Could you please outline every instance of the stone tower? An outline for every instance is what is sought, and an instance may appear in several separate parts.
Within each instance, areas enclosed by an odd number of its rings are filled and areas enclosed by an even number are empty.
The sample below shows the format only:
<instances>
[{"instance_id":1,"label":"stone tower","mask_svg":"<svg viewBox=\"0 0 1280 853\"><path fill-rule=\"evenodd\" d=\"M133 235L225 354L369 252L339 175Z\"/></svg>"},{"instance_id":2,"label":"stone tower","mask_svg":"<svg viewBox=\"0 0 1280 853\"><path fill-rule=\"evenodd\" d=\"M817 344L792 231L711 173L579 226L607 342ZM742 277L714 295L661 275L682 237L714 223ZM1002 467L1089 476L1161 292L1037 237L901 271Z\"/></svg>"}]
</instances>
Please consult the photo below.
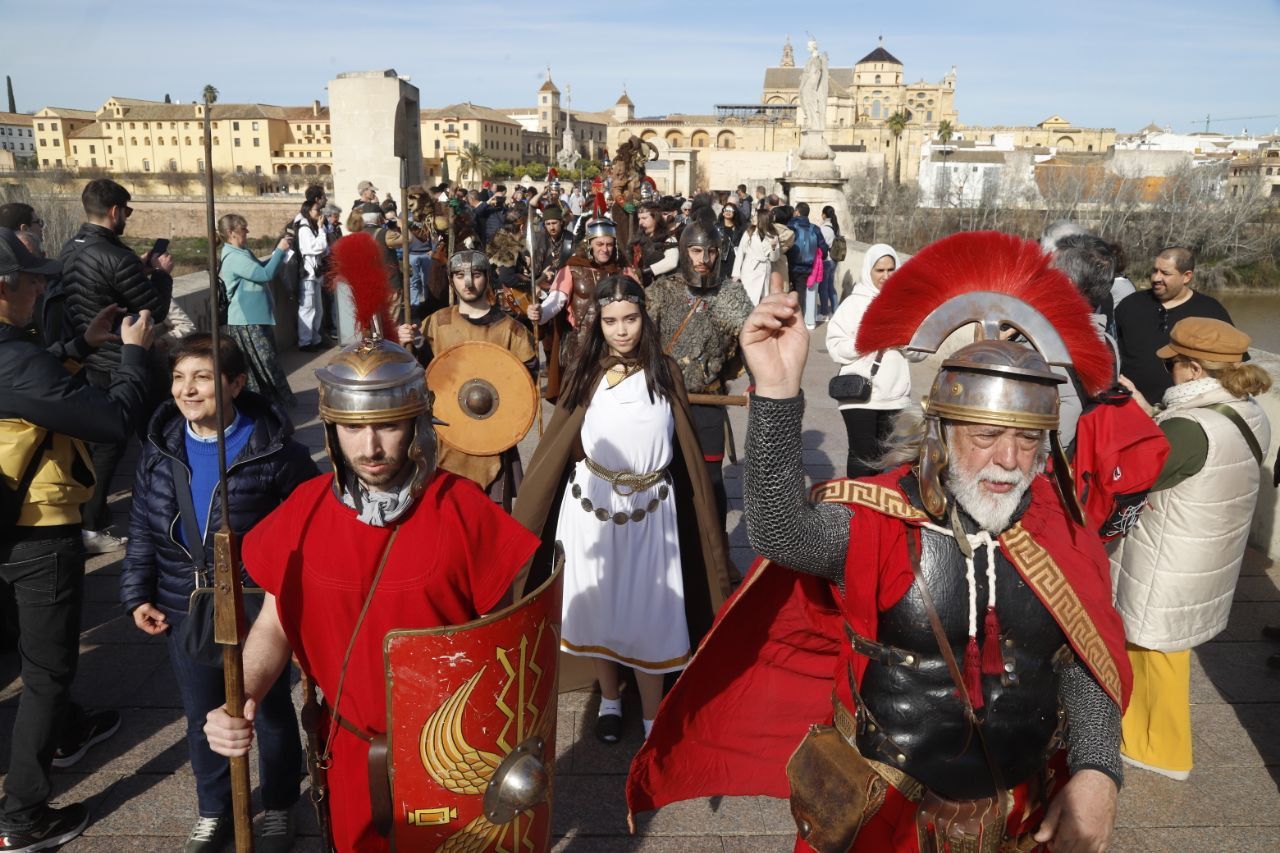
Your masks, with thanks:
<instances>
[{"instance_id":1,"label":"stone tower","mask_svg":"<svg viewBox=\"0 0 1280 853\"><path fill-rule=\"evenodd\" d=\"M613 118L615 122L621 124L634 119L635 113L635 108L624 87L623 93L617 101L613 109Z\"/></svg>"},{"instance_id":2,"label":"stone tower","mask_svg":"<svg viewBox=\"0 0 1280 853\"><path fill-rule=\"evenodd\" d=\"M795 66L794 60L793 49L788 35L783 49L779 67L791 68Z\"/></svg>"},{"instance_id":3,"label":"stone tower","mask_svg":"<svg viewBox=\"0 0 1280 853\"><path fill-rule=\"evenodd\" d=\"M556 139L560 131L559 121L560 109L560 92L551 79L551 72L548 66L546 80L539 90L538 97L538 131L549 134L552 140Z\"/></svg>"}]
</instances>

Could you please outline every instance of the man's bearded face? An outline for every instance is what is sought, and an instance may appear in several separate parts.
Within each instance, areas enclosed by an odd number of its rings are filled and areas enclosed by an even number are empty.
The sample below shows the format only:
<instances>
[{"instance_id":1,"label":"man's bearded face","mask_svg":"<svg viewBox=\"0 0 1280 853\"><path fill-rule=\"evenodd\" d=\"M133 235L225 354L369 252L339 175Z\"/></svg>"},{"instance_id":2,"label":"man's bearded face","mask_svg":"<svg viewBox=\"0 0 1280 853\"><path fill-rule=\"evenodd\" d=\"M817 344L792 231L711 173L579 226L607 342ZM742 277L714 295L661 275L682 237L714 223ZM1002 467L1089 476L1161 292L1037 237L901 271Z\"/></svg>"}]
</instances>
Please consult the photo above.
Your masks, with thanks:
<instances>
[{"instance_id":1,"label":"man's bearded face","mask_svg":"<svg viewBox=\"0 0 1280 853\"><path fill-rule=\"evenodd\" d=\"M1009 525L1025 493L1044 462L1044 431L980 424L948 425L946 430L950 462L944 475L945 486L962 508L984 529L994 534L1002 533Z\"/></svg>"}]
</instances>

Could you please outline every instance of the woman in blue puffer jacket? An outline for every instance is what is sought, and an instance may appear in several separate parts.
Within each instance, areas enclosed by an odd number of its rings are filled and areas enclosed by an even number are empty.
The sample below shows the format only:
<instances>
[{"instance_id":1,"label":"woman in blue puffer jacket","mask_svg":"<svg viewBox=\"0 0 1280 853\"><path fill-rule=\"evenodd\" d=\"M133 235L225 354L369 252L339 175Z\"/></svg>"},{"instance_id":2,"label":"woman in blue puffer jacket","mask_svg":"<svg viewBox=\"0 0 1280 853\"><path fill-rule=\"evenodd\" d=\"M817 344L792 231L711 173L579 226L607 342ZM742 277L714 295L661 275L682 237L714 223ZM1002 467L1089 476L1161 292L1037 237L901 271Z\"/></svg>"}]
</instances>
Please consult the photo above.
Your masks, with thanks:
<instances>
[{"instance_id":1,"label":"woman in blue puffer jacket","mask_svg":"<svg viewBox=\"0 0 1280 853\"><path fill-rule=\"evenodd\" d=\"M197 786L199 814L186 849L217 849L232 836L230 777L227 763L210 750L202 728L208 712L224 703L223 672L214 647L193 649L185 626L202 550L212 574L213 533L222 525L218 493L216 388L222 388L231 528L241 536L278 506L298 485L320 474L307 449L292 437L293 425L279 405L245 389L245 357L233 339L221 339L221 382L214 382L211 335L199 333L182 339L172 355L172 400L166 401L152 417L136 474L128 545L121 580L121 601L140 629L155 636L164 633L187 719L187 740ZM264 810L260 830L265 848L293 837L292 808L298 797L302 752L291 697L288 667L260 705L256 716ZM179 509L190 496L187 514ZM198 535L201 547L191 547Z\"/></svg>"}]
</instances>

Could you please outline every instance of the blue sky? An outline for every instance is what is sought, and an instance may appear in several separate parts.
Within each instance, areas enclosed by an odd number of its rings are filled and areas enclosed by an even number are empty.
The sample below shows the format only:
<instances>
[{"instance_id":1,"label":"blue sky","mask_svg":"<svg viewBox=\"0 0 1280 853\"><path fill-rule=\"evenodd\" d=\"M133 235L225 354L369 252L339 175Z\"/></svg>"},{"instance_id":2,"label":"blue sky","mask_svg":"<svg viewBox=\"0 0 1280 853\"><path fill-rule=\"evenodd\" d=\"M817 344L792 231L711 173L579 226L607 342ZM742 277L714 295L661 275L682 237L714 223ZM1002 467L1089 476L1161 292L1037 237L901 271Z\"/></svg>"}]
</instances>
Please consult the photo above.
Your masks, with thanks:
<instances>
[{"instance_id":1,"label":"blue sky","mask_svg":"<svg viewBox=\"0 0 1280 853\"><path fill-rule=\"evenodd\" d=\"M1057 2L804 2L545 2L344 2L277 3L230 0L209 4L148 0L0 0L6 35L0 54L0 73L13 76L20 111L50 105L96 109L109 95L193 100L207 81L219 87L223 101L299 104L326 99L325 83L341 71L393 67L420 87L424 107L468 100L496 108L531 104L547 64L562 91L571 83L574 108L601 109L611 106L625 85L640 114L710 112L715 103L758 102L765 65L776 64L788 32L801 62L806 31L814 34L834 65L850 65L874 47L878 36L904 64L907 81L936 80L956 65L959 119L966 124L1033 124L1056 112L1076 124L1134 130L1152 121L1185 132L1207 114L1228 119L1213 130L1270 132L1280 125L1280 0L1235 0L1231 3L1140 0Z\"/></svg>"}]
</instances>

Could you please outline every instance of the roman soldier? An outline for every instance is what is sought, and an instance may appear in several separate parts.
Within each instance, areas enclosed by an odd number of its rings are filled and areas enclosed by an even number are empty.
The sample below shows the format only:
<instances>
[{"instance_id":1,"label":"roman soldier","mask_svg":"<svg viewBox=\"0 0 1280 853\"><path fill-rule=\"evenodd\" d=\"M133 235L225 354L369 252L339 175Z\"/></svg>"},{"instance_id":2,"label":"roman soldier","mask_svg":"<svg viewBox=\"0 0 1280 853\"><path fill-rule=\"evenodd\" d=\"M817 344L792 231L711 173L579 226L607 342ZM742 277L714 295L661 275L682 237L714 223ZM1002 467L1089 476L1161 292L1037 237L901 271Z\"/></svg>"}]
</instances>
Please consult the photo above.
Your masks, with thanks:
<instances>
[{"instance_id":1,"label":"roman soldier","mask_svg":"<svg viewBox=\"0 0 1280 853\"><path fill-rule=\"evenodd\" d=\"M471 217L458 212L458 207L465 204L454 199L447 202L436 202L432 204L431 225L435 247L432 252L427 284L427 315L449 304L451 284L448 262L453 253L462 248L472 249L479 248L479 240L474 231Z\"/></svg>"},{"instance_id":2,"label":"roman soldier","mask_svg":"<svg viewBox=\"0 0 1280 853\"><path fill-rule=\"evenodd\" d=\"M244 567L267 592L262 612L244 644L245 715L252 719L253 709L293 655L324 697L324 708L306 707L312 785L323 828L331 832L328 850L389 851L394 811L397 837L410 830L387 794L392 783L385 762L386 734L396 719L388 714L388 678L395 687L396 668L384 663L384 639L407 630L457 626L500 608L517 573L538 547L538 539L500 510L472 483L437 467L431 398L420 366L409 352L380 336L380 327L391 322L378 250L368 235L345 236L334 248L335 273L351 284L361 341L343 348L318 374L319 408L333 471L302 484L243 540ZM225 756L248 754L253 723L219 709L209 714L205 729L211 748ZM480 763L464 768L481 791L508 750L485 740L479 727L465 731ZM451 797L447 771L455 756L437 755L430 770L445 779L432 805L453 805L459 813L479 804ZM416 680L451 682L462 672L451 663ZM449 707L460 715L473 691L485 689L477 673L462 699ZM422 773L417 737L412 738L414 760L395 773ZM468 832L446 815L442 827L449 832ZM473 649L475 661L493 655L491 649ZM400 849L436 849L430 846L399 843ZM437 707L433 704L421 709L423 719ZM452 738L463 738L460 718Z\"/></svg>"},{"instance_id":3,"label":"roman soldier","mask_svg":"<svg viewBox=\"0 0 1280 853\"><path fill-rule=\"evenodd\" d=\"M417 329L411 325L398 326L397 335L401 345L413 344L421 362L428 366L435 357L461 344L480 341L495 345L510 352L532 375L538 367L530 331L505 312L494 300L491 264L483 252L465 249L451 256L448 265L451 283L456 299L455 304L432 313ZM522 474L519 452L514 446L499 454L483 455L468 454L445 444L439 451L439 467L475 482L495 501L509 510Z\"/></svg>"},{"instance_id":4,"label":"roman soldier","mask_svg":"<svg viewBox=\"0 0 1280 853\"><path fill-rule=\"evenodd\" d=\"M623 266L617 250L616 230L612 221L602 216L587 223L582 245L565 263L557 274L545 299L538 305L530 306L528 316L535 323L550 324L549 334L543 336L548 355L546 398L553 401L558 395L562 376L577 360L586 334L598 309L595 298L597 284L604 277L623 271Z\"/></svg>"},{"instance_id":5,"label":"roman soldier","mask_svg":"<svg viewBox=\"0 0 1280 853\"><path fill-rule=\"evenodd\" d=\"M1097 535L1083 525L1058 436L1060 366L1073 370L1091 394L1110 384L1113 356L1089 323L1089 307L1034 243L992 232L958 234L927 247L897 271L869 309L856 341L861 352L898 347L934 354L955 329L977 322L980 339L945 357L920 415L898 421L877 476L821 484L806 498L801 432L804 402L799 390L810 339L795 294L767 294L743 327L741 348L755 381L748 426L744 502L751 544L764 558L725 609L689 669L665 700L651 737L633 764L627 795L634 811L689 797L728 793L789 796L799 835L797 849L887 851L1103 849L1111 832L1120 777L1120 717L1132 684L1122 625L1112 605L1107 556ZM1006 340L1008 327L1023 333L1031 346Z\"/></svg>"},{"instance_id":6,"label":"roman soldier","mask_svg":"<svg viewBox=\"0 0 1280 853\"><path fill-rule=\"evenodd\" d=\"M719 231L695 222L683 230L679 243L679 266L674 272L658 277L648 289L648 312L655 322L665 351L676 360L690 394L725 396L727 383L739 374L738 335L753 306L741 283L722 274ZM723 481L722 462L725 454L727 419L724 405L691 405L691 411L716 496L722 529L727 522L728 501Z\"/></svg>"}]
</instances>

